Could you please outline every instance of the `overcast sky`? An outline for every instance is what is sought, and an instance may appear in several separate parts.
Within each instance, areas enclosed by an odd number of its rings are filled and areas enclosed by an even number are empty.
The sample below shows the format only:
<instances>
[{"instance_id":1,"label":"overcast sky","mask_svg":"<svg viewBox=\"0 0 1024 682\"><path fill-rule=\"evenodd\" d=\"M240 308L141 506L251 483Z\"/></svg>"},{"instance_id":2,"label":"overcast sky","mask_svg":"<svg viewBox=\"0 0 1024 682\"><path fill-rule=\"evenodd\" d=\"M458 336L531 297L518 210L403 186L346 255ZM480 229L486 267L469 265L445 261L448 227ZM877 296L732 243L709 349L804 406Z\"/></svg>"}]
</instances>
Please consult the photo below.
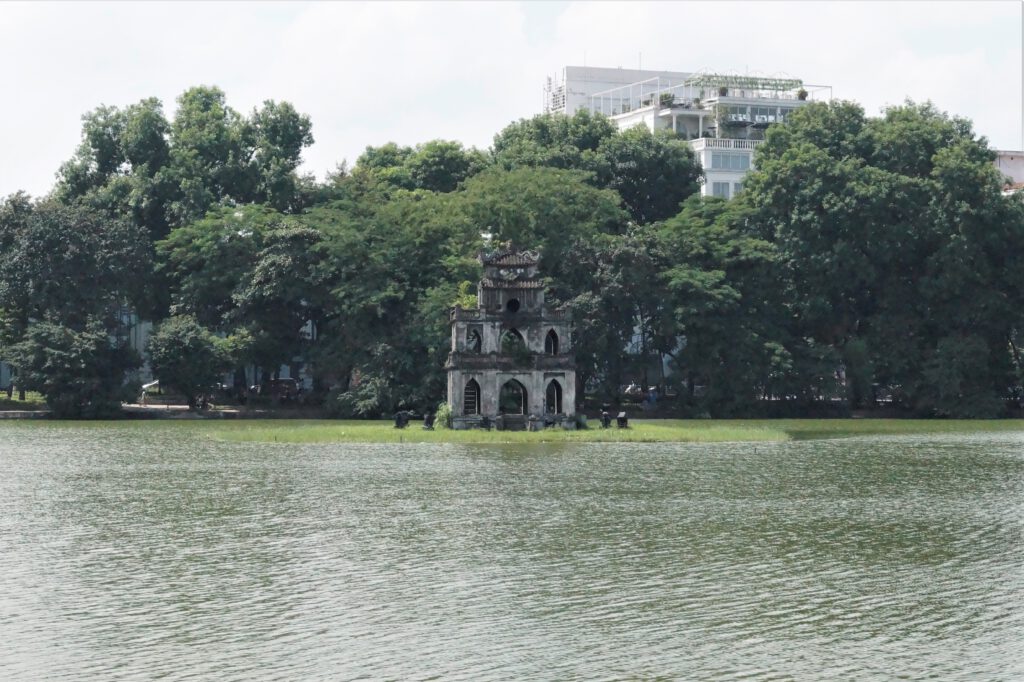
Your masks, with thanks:
<instances>
[{"instance_id":1,"label":"overcast sky","mask_svg":"<svg viewBox=\"0 0 1024 682\"><path fill-rule=\"evenodd\" d=\"M392 141L410 145L441 137L485 148L506 123L541 111L543 79L570 65L790 75L809 83L832 85L834 97L859 101L872 116L887 104L930 99L940 108L973 119L976 130L998 149L1024 149L1022 113L1022 5L1020 1L972 2L629 2L285 3L259 2L201 3L0 3L0 197L21 189L38 196L51 189L57 167L71 156L80 139L80 115L102 104L123 106L153 95L161 99L170 117L178 95L191 85L208 84L224 88L230 105L245 113L266 99L287 100L312 117L315 145L305 153L303 170L322 175L346 158L351 164L366 146Z\"/></svg>"}]
</instances>

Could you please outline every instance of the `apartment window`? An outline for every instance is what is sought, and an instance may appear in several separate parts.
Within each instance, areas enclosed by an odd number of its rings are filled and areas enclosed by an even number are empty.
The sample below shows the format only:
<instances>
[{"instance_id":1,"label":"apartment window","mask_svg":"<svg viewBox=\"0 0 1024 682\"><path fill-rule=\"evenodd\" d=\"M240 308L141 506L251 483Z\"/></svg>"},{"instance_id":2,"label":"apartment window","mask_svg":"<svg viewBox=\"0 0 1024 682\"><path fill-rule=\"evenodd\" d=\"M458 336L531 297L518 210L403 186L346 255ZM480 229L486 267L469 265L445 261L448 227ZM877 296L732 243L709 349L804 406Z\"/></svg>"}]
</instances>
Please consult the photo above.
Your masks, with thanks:
<instances>
[{"instance_id":1,"label":"apartment window","mask_svg":"<svg viewBox=\"0 0 1024 682\"><path fill-rule=\"evenodd\" d=\"M712 182L712 196L728 199L729 197L729 182Z\"/></svg>"},{"instance_id":2,"label":"apartment window","mask_svg":"<svg viewBox=\"0 0 1024 682\"><path fill-rule=\"evenodd\" d=\"M750 158L749 154L743 153L717 152L713 152L711 160L711 168L718 170L728 170L745 171L750 169Z\"/></svg>"},{"instance_id":3,"label":"apartment window","mask_svg":"<svg viewBox=\"0 0 1024 682\"><path fill-rule=\"evenodd\" d=\"M733 196L736 196L742 189L743 183L733 183Z\"/></svg>"}]
</instances>

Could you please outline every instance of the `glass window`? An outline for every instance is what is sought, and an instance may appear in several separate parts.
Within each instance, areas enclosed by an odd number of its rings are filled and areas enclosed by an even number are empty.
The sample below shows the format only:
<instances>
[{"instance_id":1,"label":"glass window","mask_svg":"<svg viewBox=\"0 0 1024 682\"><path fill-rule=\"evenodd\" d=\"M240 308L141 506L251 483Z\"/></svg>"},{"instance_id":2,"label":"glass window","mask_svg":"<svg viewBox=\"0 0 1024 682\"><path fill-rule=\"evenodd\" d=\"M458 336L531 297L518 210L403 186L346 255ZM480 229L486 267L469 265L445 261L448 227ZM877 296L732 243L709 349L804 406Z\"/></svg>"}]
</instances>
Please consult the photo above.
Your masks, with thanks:
<instances>
[{"instance_id":1,"label":"glass window","mask_svg":"<svg viewBox=\"0 0 1024 682\"><path fill-rule=\"evenodd\" d=\"M711 169L745 171L750 169L750 155L746 153L712 152L711 165Z\"/></svg>"},{"instance_id":2,"label":"glass window","mask_svg":"<svg viewBox=\"0 0 1024 682\"><path fill-rule=\"evenodd\" d=\"M729 182L712 182L712 196L728 199L729 197Z\"/></svg>"},{"instance_id":3,"label":"glass window","mask_svg":"<svg viewBox=\"0 0 1024 682\"><path fill-rule=\"evenodd\" d=\"M743 183L733 183L733 196L736 196L742 189L742 187Z\"/></svg>"}]
</instances>

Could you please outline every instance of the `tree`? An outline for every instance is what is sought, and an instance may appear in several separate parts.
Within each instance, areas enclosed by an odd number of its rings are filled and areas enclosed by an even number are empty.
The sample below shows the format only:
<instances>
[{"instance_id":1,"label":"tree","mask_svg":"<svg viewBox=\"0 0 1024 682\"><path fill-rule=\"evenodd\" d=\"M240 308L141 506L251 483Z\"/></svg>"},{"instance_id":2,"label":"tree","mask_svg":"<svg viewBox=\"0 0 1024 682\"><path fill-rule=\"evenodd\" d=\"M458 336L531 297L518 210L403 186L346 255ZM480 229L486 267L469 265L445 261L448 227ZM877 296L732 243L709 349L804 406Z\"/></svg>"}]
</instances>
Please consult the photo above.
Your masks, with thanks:
<instances>
[{"instance_id":1,"label":"tree","mask_svg":"<svg viewBox=\"0 0 1024 682\"><path fill-rule=\"evenodd\" d=\"M456 141L434 140L414 147L403 147L391 142L379 147L368 146L363 154L358 158L354 173L372 176L392 188L410 190L424 190L438 192L452 192L466 179L484 169L489 163L488 157L477 149L466 149Z\"/></svg>"},{"instance_id":2,"label":"tree","mask_svg":"<svg viewBox=\"0 0 1024 682\"><path fill-rule=\"evenodd\" d=\"M200 220L172 231L167 238L157 244L160 272L169 282L172 314L192 314L202 326L212 329L230 329L235 305L235 293L249 278L258 261L267 232L281 224L285 217L273 210L262 206L247 206L235 208L217 208Z\"/></svg>"},{"instance_id":3,"label":"tree","mask_svg":"<svg viewBox=\"0 0 1024 682\"><path fill-rule=\"evenodd\" d=\"M487 165L488 161L484 154L475 149L465 150L460 143L441 140L435 140L419 146L416 150L405 162L412 182L416 188L439 192L452 192L468 178L480 171Z\"/></svg>"},{"instance_id":4,"label":"tree","mask_svg":"<svg viewBox=\"0 0 1024 682\"><path fill-rule=\"evenodd\" d=\"M322 326L331 304L329 300L331 267L325 258L322 234L319 230L283 220L264 233L263 245L247 275L239 282L232 295L233 310L227 317L234 325L246 329L251 338L248 360L261 367L276 368L304 355L318 328Z\"/></svg>"},{"instance_id":5,"label":"tree","mask_svg":"<svg viewBox=\"0 0 1024 682\"><path fill-rule=\"evenodd\" d=\"M374 178L393 187L410 190L415 188L415 184L407 165L414 152L413 148L400 146L392 142L378 147L367 146L363 154L358 157L353 173L357 175L370 175Z\"/></svg>"},{"instance_id":6,"label":"tree","mask_svg":"<svg viewBox=\"0 0 1024 682\"><path fill-rule=\"evenodd\" d=\"M748 226L749 211L740 203L695 196L686 201L680 214L657 227L657 246L662 260L658 278L668 308L654 318L661 331L651 335L658 350L672 358L686 380L683 404L696 412L728 417L751 412L768 391L773 361L788 355L778 325L781 301L772 291L776 279L774 246L750 234ZM704 387L702 396L696 393L696 386Z\"/></svg>"},{"instance_id":7,"label":"tree","mask_svg":"<svg viewBox=\"0 0 1024 682\"><path fill-rule=\"evenodd\" d=\"M567 265L565 255L575 240L588 240L599 234L616 234L624 231L627 220L616 193L595 188L587 182L587 176L579 172L540 167L512 170L492 169L471 178L458 198L457 205L470 224L489 230L497 241L509 241L522 248L540 248L542 253L541 269L557 281Z\"/></svg>"},{"instance_id":8,"label":"tree","mask_svg":"<svg viewBox=\"0 0 1024 682\"><path fill-rule=\"evenodd\" d=\"M126 221L113 219L100 212L82 205L66 206L52 201L31 205L23 195L16 195L5 204L0 231L6 247L0 255L0 306L24 329L31 321L54 320L80 331L85 329L87 320L101 318L112 332L119 325L122 308L139 306L147 298L146 275L152 268L152 250L144 230Z\"/></svg>"},{"instance_id":9,"label":"tree","mask_svg":"<svg viewBox=\"0 0 1024 682\"><path fill-rule=\"evenodd\" d=\"M54 413L63 416L90 417L110 415L126 395L126 374L138 366L138 356L128 345L126 311L147 297L144 275L152 269L151 248L144 230L126 221L113 219L84 205L65 206L52 201L32 205L24 195L14 195L0 209L0 235L5 247L0 255L0 308L4 315L3 359L18 369L20 386L42 392Z\"/></svg>"},{"instance_id":10,"label":"tree","mask_svg":"<svg viewBox=\"0 0 1024 682\"><path fill-rule=\"evenodd\" d=\"M780 255L783 293L791 312L790 333L808 340L805 349L827 348L858 363L854 373L861 387L869 383L885 387L899 404L920 414L956 414L946 399L936 403L936 396L961 395L972 413L996 414L1013 381L1010 351L1021 299L1020 281L1009 264L1024 246L1024 226L1019 205L1001 196L999 177L984 139L975 138L969 122L946 115L929 104L891 107L881 119L867 119L856 104L811 104L792 114L786 125L770 128L756 158L758 170L748 176L742 201L750 204L759 233L776 244ZM950 359L953 347L977 355L959 362L976 374L967 392L958 378L963 372L939 372L934 358Z\"/></svg>"},{"instance_id":11,"label":"tree","mask_svg":"<svg viewBox=\"0 0 1024 682\"><path fill-rule=\"evenodd\" d=\"M298 113L290 103L267 100L261 109L254 110L251 119L254 150L252 160L257 175L255 191L250 200L267 205L281 212L294 212L300 208L300 181L296 174L303 150L315 142L311 133L312 124L309 117Z\"/></svg>"},{"instance_id":12,"label":"tree","mask_svg":"<svg viewBox=\"0 0 1024 682\"><path fill-rule=\"evenodd\" d=\"M127 376L140 365L140 357L124 342L112 342L103 320L91 319L82 330L52 322L32 322L18 341L5 348L4 360L18 369L18 385L41 393L54 416L65 418L101 418L118 416L122 403L137 394L137 383L125 380Z\"/></svg>"},{"instance_id":13,"label":"tree","mask_svg":"<svg viewBox=\"0 0 1024 682\"><path fill-rule=\"evenodd\" d=\"M522 119L509 125L495 136L492 151L496 165L509 170L521 168L542 166L575 170L592 170L595 154L602 143L616 134L616 127L608 118L581 108L571 116L555 113L539 115L529 119Z\"/></svg>"},{"instance_id":14,"label":"tree","mask_svg":"<svg viewBox=\"0 0 1024 682\"><path fill-rule=\"evenodd\" d=\"M202 396L211 390L221 376L231 367L232 361L228 347L228 342L200 325L194 316L184 315L169 318L160 324L149 338L147 349L153 374L164 385L186 396L190 410L195 410Z\"/></svg>"},{"instance_id":15,"label":"tree","mask_svg":"<svg viewBox=\"0 0 1024 682\"><path fill-rule=\"evenodd\" d=\"M333 311L321 331L313 362L333 380L336 390L330 401L341 414L389 414L401 406L423 408L434 405L446 382L443 366L448 350L447 315L459 282L478 278L478 266L467 258L481 246L479 233L461 210L457 195L402 192L377 205L375 193L313 210L302 219L305 224L322 228L327 262L333 267L330 276Z\"/></svg>"},{"instance_id":16,"label":"tree","mask_svg":"<svg viewBox=\"0 0 1024 682\"><path fill-rule=\"evenodd\" d=\"M150 97L122 110L112 107L102 106L83 116L82 142L73 158L60 167L55 197L66 204L80 201L119 217L131 217L136 224L146 228L154 240L164 237L168 229L167 207L173 196L173 187L167 178L170 155L168 137L170 127L163 113L160 101Z\"/></svg>"},{"instance_id":17,"label":"tree","mask_svg":"<svg viewBox=\"0 0 1024 682\"><path fill-rule=\"evenodd\" d=\"M659 131L653 134L644 126L639 125L623 132L603 139L596 152L597 179L599 186L617 191L634 222L641 224L647 224L667 219L677 214L683 200L699 191L703 174L688 143L669 131Z\"/></svg>"}]
</instances>

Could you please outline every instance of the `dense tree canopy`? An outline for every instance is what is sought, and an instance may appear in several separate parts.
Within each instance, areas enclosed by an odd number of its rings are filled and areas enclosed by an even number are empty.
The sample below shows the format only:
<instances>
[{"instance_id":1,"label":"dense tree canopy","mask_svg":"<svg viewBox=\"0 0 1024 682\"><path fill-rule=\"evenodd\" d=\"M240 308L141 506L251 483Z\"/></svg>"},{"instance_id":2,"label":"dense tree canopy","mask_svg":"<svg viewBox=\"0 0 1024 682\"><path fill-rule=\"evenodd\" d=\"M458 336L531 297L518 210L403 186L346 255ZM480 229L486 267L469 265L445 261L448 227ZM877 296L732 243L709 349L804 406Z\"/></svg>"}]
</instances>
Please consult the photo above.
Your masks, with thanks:
<instances>
[{"instance_id":1,"label":"dense tree canopy","mask_svg":"<svg viewBox=\"0 0 1024 682\"><path fill-rule=\"evenodd\" d=\"M219 88L200 86L182 93L172 119L155 98L122 108L101 106L83 117L81 145L59 171L53 195L37 202L20 193L0 203L0 327L3 358L15 365L21 384L39 387L62 415L107 414L132 387L125 379L140 360L126 344L127 327L141 314L159 324L148 349L156 375L194 399L225 369L255 368L264 379L285 365L312 376L315 396L338 415L378 416L401 408L430 409L444 396L449 308L472 303L486 241L540 249L550 302L573 311L581 399L618 402L628 381L670 389L675 413L697 415L816 414L885 404L915 415L995 417L1024 397L1020 331L1024 328L1024 202L1003 196L992 153L967 122L921 104L907 103L872 119L853 103L808 104L768 131L742 193L730 201L697 195L704 175L688 143L665 131L625 130L598 114L542 115L509 124L486 151L445 140L375 146L321 182L297 174L302 151L313 142L310 120L287 102L267 101L247 116L232 109Z\"/></svg>"},{"instance_id":2,"label":"dense tree canopy","mask_svg":"<svg viewBox=\"0 0 1024 682\"><path fill-rule=\"evenodd\" d=\"M54 201L32 204L22 195L14 195L0 209L0 241L5 246L0 254L0 310L3 316L2 357L17 370L19 386L42 392L51 408L63 416L107 416L126 394L123 389L126 373L138 365L138 356L127 345L127 326L132 311L144 307L147 296L146 277L152 268L152 246L143 230L127 220L119 220L81 204L65 205Z\"/></svg>"},{"instance_id":3,"label":"dense tree canopy","mask_svg":"<svg viewBox=\"0 0 1024 682\"><path fill-rule=\"evenodd\" d=\"M1021 290L1010 264L1024 249L1024 227L1020 203L1001 196L1001 181L985 142L976 138L968 122L948 116L928 104L892 107L879 119L867 119L857 105L841 102L811 105L796 112L786 126L771 128L757 158L759 171L749 176L743 198L752 207L760 234L775 244L779 252L785 306L792 311L793 332L846 356L847 370L859 378L857 402L872 398L863 394L866 380L900 404L924 414L993 416L1015 381L1010 349L1019 320ZM970 355L953 362L960 351Z\"/></svg>"},{"instance_id":4,"label":"dense tree canopy","mask_svg":"<svg viewBox=\"0 0 1024 682\"><path fill-rule=\"evenodd\" d=\"M194 316L182 315L169 318L161 323L150 337L146 347L153 374L166 388L177 391L186 396L190 409L195 409L198 405L202 395L212 392L213 388L232 364L230 342L217 336L199 324Z\"/></svg>"}]
</instances>

